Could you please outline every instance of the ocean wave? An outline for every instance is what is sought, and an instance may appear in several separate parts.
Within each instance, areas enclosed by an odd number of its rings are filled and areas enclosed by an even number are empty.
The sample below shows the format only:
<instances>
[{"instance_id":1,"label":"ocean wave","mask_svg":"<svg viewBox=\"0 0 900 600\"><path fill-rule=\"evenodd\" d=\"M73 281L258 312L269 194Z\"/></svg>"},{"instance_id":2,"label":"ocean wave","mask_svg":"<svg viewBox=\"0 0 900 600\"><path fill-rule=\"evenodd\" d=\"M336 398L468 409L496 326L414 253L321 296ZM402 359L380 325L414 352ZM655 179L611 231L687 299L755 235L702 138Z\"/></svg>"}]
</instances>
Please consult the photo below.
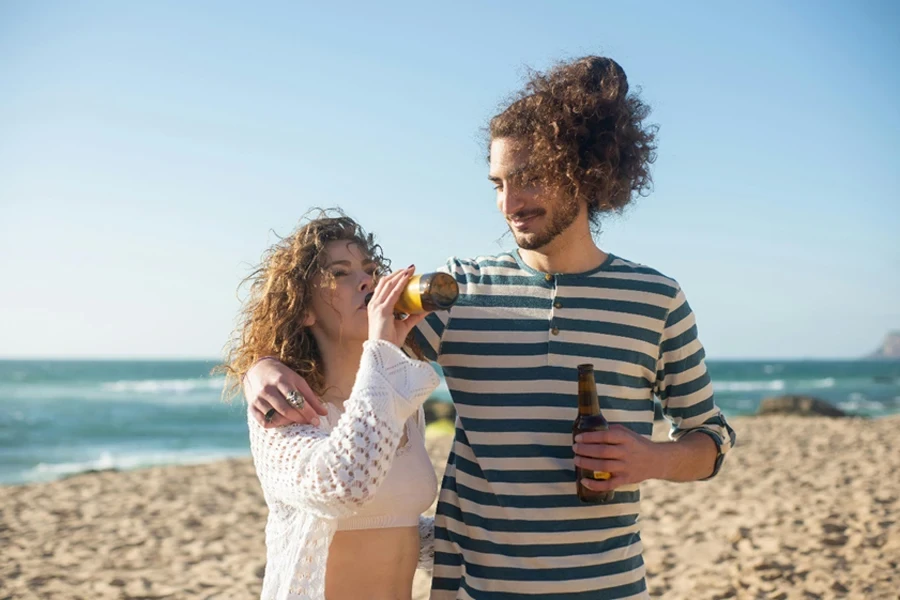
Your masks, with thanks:
<instances>
[{"instance_id":1,"label":"ocean wave","mask_svg":"<svg viewBox=\"0 0 900 600\"><path fill-rule=\"evenodd\" d=\"M128 470L145 467L167 465L182 465L199 464L249 455L247 451L206 449L208 450L166 451L131 453L118 453L103 451L95 458L78 461L55 463L40 463L22 473L21 480L30 482L47 481L88 471L113 469L118 470Z\"/></svg>"},{"instance_id":2,"label":"ocean wave","mask_svg":"<svg viewBox=\"0 0 900 600\"><path fill-rule=\"evenodd\" d=\"M798 387L807 387L816 389L820 389L831 388L835 386L836 382L835 378L830 377L802 382L800 383L803 385L798 385Z\"/></svg>"},{"instance_id":3,"label":"ocean wave","mask_svg":"<svg viewBox=\"0 0 900 600\"><path fill-rule=\"evenodd\" d=\"M740 392L763 391L778 391L786 389L784 380L776 379L778 380L758 381L713 381L714 391Z\"/></svg>"},{"instance_id":4,"label":"ocean wave","mask_svg":"<svg viewBox=\"0 0 900 600\"><path fill-rule=\"evenodd\" d=\"M762 380L733 380L713 381L714 391L725 392L783 391L789 389L796 391L833 388L837 382L835 378L830 377L810 380L786 380L782 379Z\"/></svg>"},{"instance_id":5,"label":"ocean wave","mask_svg":"<svg viewBox=\"0 0 900 600\"><path fill-rule=\"evenodd\" d=\"M143 380L124 380L105 383L101 386L103 390L118 393L143 393L147 394L168 393L186 393L199 390L222 390L225 380L222 376L215 378L174 379L166 380L161 379Z\"/></svg>"},{"instance_id":6,"label":"ocean wave","mask_svg":"<svg viewBox=\"0 0 900 600\"><path fill-rule=\"evenodd\" d=\"M884 403L872 400L868 398L864 395L859 393L851 393L846 401L837 403L839 408L849 413L858 414L874 415L888 412L887 408Z\"/></svg>"}]
</instances>

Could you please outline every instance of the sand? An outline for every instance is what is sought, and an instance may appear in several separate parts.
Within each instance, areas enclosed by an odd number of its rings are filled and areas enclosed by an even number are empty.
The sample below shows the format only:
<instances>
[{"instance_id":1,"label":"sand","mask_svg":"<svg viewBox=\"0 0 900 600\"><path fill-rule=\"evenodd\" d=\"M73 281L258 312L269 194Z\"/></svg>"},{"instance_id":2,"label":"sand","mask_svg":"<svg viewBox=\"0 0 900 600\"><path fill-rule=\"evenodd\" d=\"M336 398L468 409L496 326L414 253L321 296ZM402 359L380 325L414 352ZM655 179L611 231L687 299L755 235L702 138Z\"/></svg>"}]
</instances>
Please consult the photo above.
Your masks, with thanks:
<instances>
[{"instance_id":1,"label":"sand","mask_svg":"<svg viewBox=\"0 0 900 600\"><path fill-rule=\"evenodd\" d=\"M678 599L764 598L803 599L826 598L897 599L900 591L900 417L877 420L755 417L732 420L740 441L715 481L687 484L649 482L643 487L643 537L652 597ZM266 511L250 460L241 459L196 466L163 467L122 473L110 472L84 474L54 483L0 487L0 598L93 599L258 598L264 563L263 527ZM440 472L450 444L446 436L428 441L434 462ZM415 581L415 599L427 598L428 576L421 572Z\"/></svg>"}]
</instances>

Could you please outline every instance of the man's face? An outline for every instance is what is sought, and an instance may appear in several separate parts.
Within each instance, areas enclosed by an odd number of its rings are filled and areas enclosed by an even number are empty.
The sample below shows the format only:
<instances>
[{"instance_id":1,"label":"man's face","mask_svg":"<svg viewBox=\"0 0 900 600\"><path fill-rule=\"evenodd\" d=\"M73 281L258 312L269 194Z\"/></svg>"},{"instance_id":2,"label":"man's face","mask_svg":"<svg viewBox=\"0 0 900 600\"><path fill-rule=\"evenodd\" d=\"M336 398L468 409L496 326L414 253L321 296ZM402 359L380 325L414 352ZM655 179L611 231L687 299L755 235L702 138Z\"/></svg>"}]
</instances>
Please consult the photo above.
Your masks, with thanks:
<instances>
[{"instance_id":1,"label":"man's face","mask_svg":"<svg viewBox=\"0 0 900 600\"><path fill-rule=\"evenodd\" d=\"M580 207L576 200L567 198L535 182L529 168L529 149L518 144L512 138L498 138L491 141L489 180L494 184L497 191L497 206L505 218L518 246L526 250L535 250L544 247L569 227L578 216Z\"/></svg>"}]
</instances>

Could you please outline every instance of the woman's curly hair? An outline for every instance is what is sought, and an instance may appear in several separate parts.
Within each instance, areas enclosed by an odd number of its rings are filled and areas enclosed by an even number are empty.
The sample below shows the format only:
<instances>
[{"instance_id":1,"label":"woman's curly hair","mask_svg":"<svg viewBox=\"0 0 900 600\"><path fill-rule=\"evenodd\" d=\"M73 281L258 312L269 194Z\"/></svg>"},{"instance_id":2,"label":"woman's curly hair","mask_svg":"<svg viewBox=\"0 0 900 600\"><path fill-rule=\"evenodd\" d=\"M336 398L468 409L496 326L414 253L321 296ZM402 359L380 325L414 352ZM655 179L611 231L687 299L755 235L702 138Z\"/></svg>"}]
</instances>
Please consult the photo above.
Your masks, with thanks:
<instances>
[{"instance_id":1,"label":"woman's curly hair","mask_svg":"<svg viewBox=\"0 0 900 600\"><path fill-rule=\"evenodd\" d=\"M240 323L225 350L225 361L215 371L226 374L225 397L232 397L240 392L242 379L256 361L265 356L272 356L302 376L317 394L321 394L324 380L319 349L311 332L303 325L308 315L314 290L314 279L318 274L322 277L320 285L334 285L333 277L325 267L327 257L324 250L330 241L344 241L355 244L376 263L376 273L383 274L389 270L390 261L383 257L381 247L375 243L374 237L339 209L315 209L306 216L292 233L269 248L251 274L242 281L239 288L249 283L249 295L243 304L239 317Z\"/></svg>"},{"instance_id":2,"label":"woman's curly hair","mask_svg":"<svg viewBox=\"0 0 900 600\"><path fill-rule=\"evenodd\" d=\"M508 106L491 120L489 126L490 139L513 138L531 149L528 175L551 189L559 190L570 198L586 201L591 222L598 226L601 213L621 210L632 200L633 194L646 195L652 184L650 166L655 160L657 126L643 123L651 111L634 92L630 94L626 74L620 65L606 57L588 56L573 61L558 63L543 74L532 70L526 86L512 98Z\"/></svg>"}]
</instances>

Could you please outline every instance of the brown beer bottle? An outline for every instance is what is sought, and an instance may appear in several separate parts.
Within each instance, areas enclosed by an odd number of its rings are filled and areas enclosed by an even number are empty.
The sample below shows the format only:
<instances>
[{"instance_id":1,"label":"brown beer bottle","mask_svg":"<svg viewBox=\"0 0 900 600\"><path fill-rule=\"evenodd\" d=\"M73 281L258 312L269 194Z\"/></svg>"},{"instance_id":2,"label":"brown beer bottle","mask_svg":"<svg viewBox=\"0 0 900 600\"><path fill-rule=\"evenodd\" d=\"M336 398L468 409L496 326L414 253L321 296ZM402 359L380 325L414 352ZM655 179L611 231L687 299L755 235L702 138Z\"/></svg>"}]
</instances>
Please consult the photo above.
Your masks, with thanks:
<instances>
[{"instance_id":1,"label":"brown beer bottle","mask_svg":"<svg viewBox=\"0 0 900 600\"><path fill-rule=\"evenodd\" d=\"M609 429L609 425L606 419L601 414L592 364L578 365L578 414L573 426L573 438L579 434L592 431L605 431ZM583 503L605 503L611 501L614 495L614 491L598 492L587 488L580 482L583 478L599 480L605 480L611 478L608 472L593 471L576 466L575 470L577 495Z\"/></svg>"},{"instance_id":2,"label":"brown beer bottle","mask_svg":"<svg viewBox=\"0 0 900 600\"><path fill-rule=\"evenodd\" d=\"M458 299L459 293L459 288L454 276L441 272L434 272L420 275L415 275L410 278L395 306L395 313L405 315L411 315L450 309ZM372 293L366 297L366 304L371 299Z\"/></svg>"}]
</instances>

